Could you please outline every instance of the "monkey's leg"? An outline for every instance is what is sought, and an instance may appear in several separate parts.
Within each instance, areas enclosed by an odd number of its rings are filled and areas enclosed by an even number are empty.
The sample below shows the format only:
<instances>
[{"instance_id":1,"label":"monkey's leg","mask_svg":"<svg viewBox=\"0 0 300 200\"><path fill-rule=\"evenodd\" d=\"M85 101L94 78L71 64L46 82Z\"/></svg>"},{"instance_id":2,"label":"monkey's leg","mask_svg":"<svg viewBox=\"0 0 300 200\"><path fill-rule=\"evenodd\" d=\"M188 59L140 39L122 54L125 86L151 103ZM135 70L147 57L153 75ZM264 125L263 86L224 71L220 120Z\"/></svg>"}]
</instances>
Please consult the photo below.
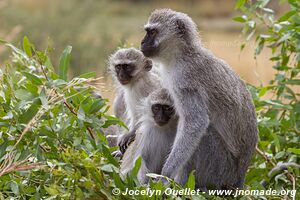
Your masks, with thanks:
<instances>
[{"instance_id":1,"label":"monkey's leg","mask_svg":"<svg viewBox=\"0 0 300 200\"><path fill-rule=\"evenodd\" d=\"M188 180L188 169L187 171L184 167L184 169L181 169L177 175L175 176L174 181L182 186L184 186Z\"/></svg>"},{"instance_id":2,"label":"monkey's leg","mask_svg":"<svg viewBox=\"0 0 300 200\"><path fill-rule=\"evenodd\" d=\"M192 159L180 170L179 171L176 175L174 179L175 181L176 182L182 186L183 186L187 183L189 176L192 171L193 170L195 169L194 160ZM193 155L192 157L194 157Z\"/></svg>"},{"instance_id":3,"label":"monkey's leg","mask_svg":"<svg viewBox=\"0 0 300 200\"><path fill-rule=\"evenodd\" d=\"M222 189L223 187L230 188L235 187L238 182L239 184L238 160L239 159L235 158L227 148L225 143L220 135L213 127L209 126L207 133L203 138L195 154L196 176L196 187L202 190L208 187L216 189Z\"/></svg>"},{"instance_id":4,"label":"monkey's leg","mask_svg":"<svg viewBox=\"0 0 300 200\"><path fill-rule=\"evenodd\" d=\"M137 176L138 179L141 184L147 184L149 180L149 177L145 175L148 173L149 173L149 171L146 166L144 161L142 159L142 163Z\"/></svg>"}]
</instances>

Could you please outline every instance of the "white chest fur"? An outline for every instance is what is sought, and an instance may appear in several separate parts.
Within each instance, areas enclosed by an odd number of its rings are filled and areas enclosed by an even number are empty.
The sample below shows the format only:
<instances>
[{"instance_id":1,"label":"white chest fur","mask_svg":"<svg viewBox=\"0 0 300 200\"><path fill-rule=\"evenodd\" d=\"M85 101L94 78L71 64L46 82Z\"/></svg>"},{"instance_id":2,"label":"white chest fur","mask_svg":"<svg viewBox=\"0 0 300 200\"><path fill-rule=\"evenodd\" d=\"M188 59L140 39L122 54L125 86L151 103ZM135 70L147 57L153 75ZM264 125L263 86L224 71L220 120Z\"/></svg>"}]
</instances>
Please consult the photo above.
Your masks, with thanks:
<instances>
[{"instance_id":1,"label":"white chest fur","mask_svg":"<svg viewBox=\"0 0 300 200\"><path fill-rule=\"evenodd\" d=\"M172 72L171 68L164 65L161 65L159 68L159 73L161 77L162 86L167 89L168 89L169 92L172 93L173 84L174 84L172 80Z\"/></svg>"},{"instance_id":2,"label":"white chest fur","mask_svg":"<svg viewBox=\"0 0 300 200\"><path fill-rule=\"evenodd\" d=\"M139 101L138 97L141 96L137 90L133 88L126 88L125 91L124 95L126 104L126 114L128 119L130 119L129 126L129 128L132 128L137 119L136 118L138 111L138 106L140 99Z\"/></svg>"}]
</instances>

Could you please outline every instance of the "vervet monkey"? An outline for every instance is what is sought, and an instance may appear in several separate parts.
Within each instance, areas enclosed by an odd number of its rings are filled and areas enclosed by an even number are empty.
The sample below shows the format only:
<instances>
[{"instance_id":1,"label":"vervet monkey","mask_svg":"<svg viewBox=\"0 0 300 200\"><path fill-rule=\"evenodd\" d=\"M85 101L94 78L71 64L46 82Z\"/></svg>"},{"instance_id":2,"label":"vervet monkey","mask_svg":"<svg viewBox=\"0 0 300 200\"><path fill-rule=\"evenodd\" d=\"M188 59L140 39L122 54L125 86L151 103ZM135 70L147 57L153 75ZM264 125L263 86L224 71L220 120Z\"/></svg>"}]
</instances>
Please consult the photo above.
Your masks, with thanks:
<instances>
[{"instance_id":1,"label":"vervet monkey","mask_svg":"<svg viewBox=\"0 0 300 200\"><path fill-rule=\"evenodd\" d=\"M135 136L135 132L138 127L138 120L141 114L138 112L137 108L140 103L141 99L145 98L153 91L160 87L160 80L157 74L151 71L152 67L152 61L143 56L142 52L134 48L124 48L118 50L110 56L109 61L110 70L112 73L113 77L118 85L118 89L121 93L117 98L124 98L116 102L124 102L125 104L126 115L125 119L129 128L129 132L122 135L119 139L118 144L122 153L124 153L129 144L134 140Z\"/></svg>"},{"instance_id":2,"label":"vervet monkey","mask_svg":"<svg viewBox=\"0 0 300 200\"><path fill-rule=\"evenodd\" d=\"M201 169L201 166L209 166L217 171L205 173L196 170L197 187L204 188L211 186L216 188L229 187L243 187L244 179L249 163L257 142L257 126L255 110L251 97L244 83L226 62L218 58L202 46L195 23L188 15L168 9L158 9L151 14L145 27L146 34L141 43L141 50L145 56L149 58L155 63L161 66L160 71L163 87L167 88L174 102L174 106L178 114L179 118L177 133L172 150L162 169L162 174L173 179L192 160L197 160L197 168ZM222 162L213 164L208 160L214 158L201 159L195 152L200 149L209 151L209 147L205 148L201 142L205 134L209 134L207 129L211 129L220 139L210 141L218 141L218 144L211 143L212 149L223 155ZM217 176L222 173L227 174L220 180ZM229 170L230 166L236 166L236 171ZM218 148L220 142L223 144Z\"/></svg>"},{"instance_id":3,"label":"vervet monkey","mask_svg":"<svg viewBox=\"0 0 300 200\"><path fill-rule=\"evenodd\" d=\"M160 174L163 166L170 151L176 134L178 118L175 113L172 100L166 89L158 89L149 95L149 96L141 107L141 111L143 114L140 120L140 126L137 132L136 140L130 146L124 155L121 167L121 173L124 175L128 173L134 166L134 164L138 157L142 156L142 163L138 175L139 181L144 184L148 182L147 173L153 173Z\"/></svg>"}]
</instances>

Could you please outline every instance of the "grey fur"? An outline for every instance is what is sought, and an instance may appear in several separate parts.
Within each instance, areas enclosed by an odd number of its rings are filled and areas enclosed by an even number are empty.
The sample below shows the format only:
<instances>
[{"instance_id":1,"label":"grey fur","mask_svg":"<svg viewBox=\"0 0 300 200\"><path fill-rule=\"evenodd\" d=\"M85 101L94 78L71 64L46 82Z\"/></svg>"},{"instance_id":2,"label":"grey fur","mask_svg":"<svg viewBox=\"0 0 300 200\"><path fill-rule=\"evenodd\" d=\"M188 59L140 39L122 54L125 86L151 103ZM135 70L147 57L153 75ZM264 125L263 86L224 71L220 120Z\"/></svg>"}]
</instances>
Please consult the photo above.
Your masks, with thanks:
<instances>
[{"instance_id":1,"label":"grey fur","mask_svg":"<svg viewBox=\"0 0 300 200\"><path fill-rule=\"evenodd\" d=\"M120 119L126 123L128 123L128 119L126 119L126 106L124 96L124 94L121 88L117 89L117 90L113 104L113 112L116 117Z\"/></svg>"},{"instance_id":2,"label":"grey fur","mask_svg":"<svg viewBox=\"0 0 300 200\"><path fill-rule=\"evenodd\" d=\"M178 118L174 113L167 124L163 126L159 126L155 123L151 109L152 104L159 104L173 106L173 102L170 97L166 89L160 89L155 91L145 100L143 105L140 108L142 113L145 113L140 120L140 126L137 132L136 140L134 142L128 149L129 150L125 152L121 166L121 173L124 175L128 173L133 167L135 162L138 157L142 156L142 164L138 174L138 178L140 182L144 184L148 182L148 177L145 175L148 173L153 173L160 174L163 166L168 155L172 147L172 145L176 135Z\"/></svg>"},{"instance_id":3,"label":"grey fur","mask_svg":"<svg viewBox=\"0 0 300 200\"><path fill-rule=\"evenodd\" d=\"M210 51L202 47L195 23L186 14L167 9L159 9L152 13L145 28L158 28L155 45L159 51L150 58L161 67L161 75L163 82L163 87L166 87L174 100L175 107L179 116L178 129L172 150L162 170L162 175L175 178L184 184L188 173L192 168L196 168L197 187L204 188L211 186L215 188L230 187L242 187L247 169L257 141L257 126L255 110L249 93L243 81L232 70L227 63L213 55Z\"/></svg>"},{"instance_id":4,"label":"grey fur","mask_svg":"<svg viewBox=\"0 0 300 200\"><path fill-rule=\"evenodd\" d=\"M143 98L147 97L151 92L160 87L160 80L157 74L150 71L146 68L150 63L152 67L152 62L148 59L143 56L142 52L134 48L126 48L117 50L114 54L110 56L109 63L109 67L113 77L117 85L118 94L115 103L115 107L116 115L125 121L129 127L129 131L119 137L118 145L126 146L133 140L135 136L135 132L138 127L138 121L140 114L137 109L138 106ZM120 84L116 77L115 66L118 64L130 64L135 66L135 69L133 73L133 77L129 84L125 85ZM125 111L125 117L121 112Z\"/></svg>"}]
</instances>

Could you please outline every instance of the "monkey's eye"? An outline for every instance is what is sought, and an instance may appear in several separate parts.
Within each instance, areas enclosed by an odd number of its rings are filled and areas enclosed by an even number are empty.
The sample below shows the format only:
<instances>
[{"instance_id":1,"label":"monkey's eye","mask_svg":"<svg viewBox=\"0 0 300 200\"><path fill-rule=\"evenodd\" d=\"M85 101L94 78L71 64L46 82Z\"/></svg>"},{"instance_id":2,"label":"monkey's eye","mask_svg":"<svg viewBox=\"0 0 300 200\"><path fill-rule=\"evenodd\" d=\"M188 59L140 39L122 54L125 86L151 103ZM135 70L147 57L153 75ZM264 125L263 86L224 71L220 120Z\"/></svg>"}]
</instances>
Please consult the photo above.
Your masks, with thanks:
<instances>
[{"instance_id":1,"label":"monkey's eye","mask_svg":"<svg viewBox=\"0 0 300 200\"><path fill-rule=\"evenodd\" d=\"M164 111L168 112L172 112L173 111L173 107L166 105L163 107Z\"/></svg>"},{"instance_id":2,"label":"monkey's eye","mask_svg":"<svg viewBox=\"0 0 300 200\"><path fill-rule=\"evenodd\" d=\"M124 64L123 67L124 70L129 71L130 70L130 66L128 64Z\"/></svg>"},{"instance_id":3,"label":"monkey's eye","mask_svg":"<svg viewBox=\"0 0 300 200\"><path fill-rule=\"evenodd\" d=\"M160 109L160 105L156 104L154 104L154 106L153 104L151 108L153 113L157 113Z\"/></svg>"},{"instance_id":4,"label":"monkey's eye","mask_svg":"<svg viewBox=\"0 0 300 200\"><path fill-rule=\"evenodd\" d=\"M148 34L152 35L150 36L155 36L157 33L158 32L154 29L150 29L149 31L148 29Z\"/></svg>"},{"instance_id":5,"label":"monkey's eye","mask_svg":"<svg viewBox=\"0 0 300 200\"><path fill-rule=\"evenodd\" d=\"M169 111L173 109L169 106L165 106L164 109L164 110Z\"/></svg>"},{"instance_id":6,"label":"monkey's eye","mask_svg":"<svg viewBox=\"0 0 300 200\"><path fill-rule=\"evenodd\" d=\"M118 72L121 68L121 65L116 65L115 68Z\"/></svg>"}]
</instances>

